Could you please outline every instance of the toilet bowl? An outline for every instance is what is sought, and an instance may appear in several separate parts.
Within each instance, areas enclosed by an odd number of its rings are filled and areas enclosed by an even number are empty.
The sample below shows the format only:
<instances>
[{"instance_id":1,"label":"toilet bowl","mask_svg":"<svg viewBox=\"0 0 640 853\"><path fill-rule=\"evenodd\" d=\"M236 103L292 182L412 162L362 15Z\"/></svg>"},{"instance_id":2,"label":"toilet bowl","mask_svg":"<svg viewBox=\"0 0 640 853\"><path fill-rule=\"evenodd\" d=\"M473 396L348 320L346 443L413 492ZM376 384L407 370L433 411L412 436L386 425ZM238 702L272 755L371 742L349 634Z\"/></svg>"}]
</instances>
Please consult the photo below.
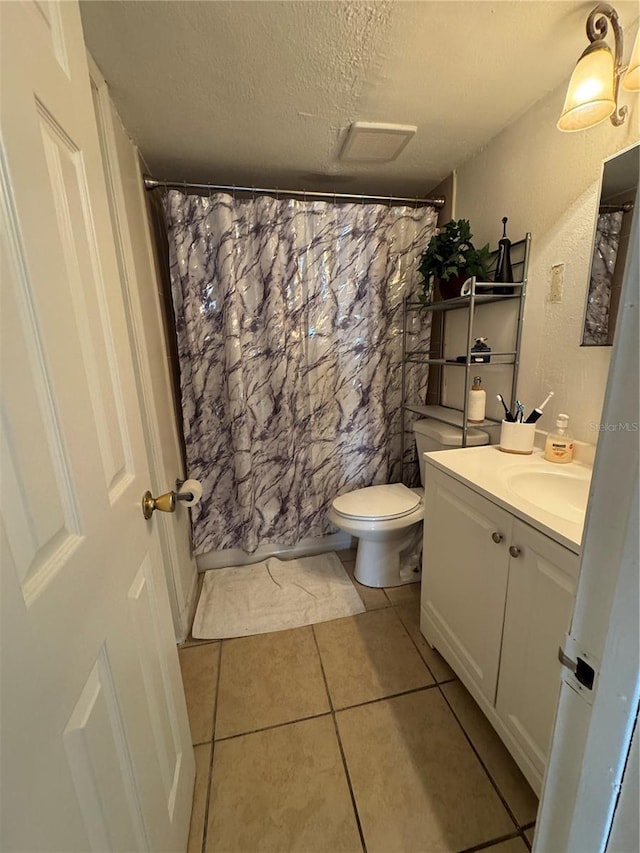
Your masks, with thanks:
<instances>
[{"instance_id":1,"label":"toilet bowl","mask_svg":"<svg viewBox=\"0 0 640 853\"><path fill-rule=\"evenodd\" d=\"M332 524L358 539L356 562L354 576L361 584L372 587L392 587L419 581L421 569L422 531L424 515L423 489L407 487L400 483L370 486L348 492L335 498L329 511L329 518ZM430 419L424 419L413 423L420 465L420 478L424 486L425 468L423 453L432 451L449 449L462 446L462 432L460 428ZM467 446L475 446L490 443L486 432L474 428L467 431Z\"/></svg>"},{"instance_id":2,"label":"toilet bowl","mask_svg":"<svg viewBox=\"0 0 640 853\"><path fill-rule=\"evenodd\" d=\"M402 484L392 484L367 487L350 492L334 499L329 514L330 521L344 531L358 538L356 562L354 575L361 584L372 587L389 587L417 581L420 575L423 504L423 489L410 489Z\"/></svg>"}]
</instances>

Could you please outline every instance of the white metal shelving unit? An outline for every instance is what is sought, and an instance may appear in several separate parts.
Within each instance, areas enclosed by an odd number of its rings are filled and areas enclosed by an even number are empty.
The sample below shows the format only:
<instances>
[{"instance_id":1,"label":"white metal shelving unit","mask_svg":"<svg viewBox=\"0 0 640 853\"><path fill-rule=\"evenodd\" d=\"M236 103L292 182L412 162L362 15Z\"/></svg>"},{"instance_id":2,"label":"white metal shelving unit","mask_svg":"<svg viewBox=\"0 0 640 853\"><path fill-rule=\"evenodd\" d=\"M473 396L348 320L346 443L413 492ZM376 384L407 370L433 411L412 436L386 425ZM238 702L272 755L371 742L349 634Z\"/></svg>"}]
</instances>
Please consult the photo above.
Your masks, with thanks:
<instances>
[{"instance_id":1,"label":"white metal shelving unit","mask_svg":"<svg viewBox=\"0 0 640 853\"><path fill-rule=\"evenodd\" d=\"M515 401L518 374L524 304L526 290L531 241L531 234L527 233L523 239L513 243L511 249L514 257L523 256L511 262L515 273L520 275L519 281L507 284L478 281L474 276L468 280L470 291L468 295L427 304L405 298L403 308L402 400L401 415L401 457L404 468L406 418L407 412L451 424L462 429L462 447L466 447L469 426L467 421L469 389L473 372L481 366L483 370L497 366L512 365L511 407ZM468 313L465 361L443 358L444 334L440 352L434 356L432 351L407 350L407 330L409 311L421 311L428 313L446 312L465 309ZM416 405L406 401L406 371L409 364L441 365L445 368L463 369L465 374L463 408L458 409L437 405ZM475 310L478 305L489 305L508 300L512 301L517 308L517 318L513 351L491 351L489 362L474 362L471 350L475 339L474 332ZM487 419L481 424L472 424L471 428L500 424L497 420ZM513 293L493 293L494 288L513 288ZM493 253L497 259L497 251Z\"/></svg>"}]
</instances>

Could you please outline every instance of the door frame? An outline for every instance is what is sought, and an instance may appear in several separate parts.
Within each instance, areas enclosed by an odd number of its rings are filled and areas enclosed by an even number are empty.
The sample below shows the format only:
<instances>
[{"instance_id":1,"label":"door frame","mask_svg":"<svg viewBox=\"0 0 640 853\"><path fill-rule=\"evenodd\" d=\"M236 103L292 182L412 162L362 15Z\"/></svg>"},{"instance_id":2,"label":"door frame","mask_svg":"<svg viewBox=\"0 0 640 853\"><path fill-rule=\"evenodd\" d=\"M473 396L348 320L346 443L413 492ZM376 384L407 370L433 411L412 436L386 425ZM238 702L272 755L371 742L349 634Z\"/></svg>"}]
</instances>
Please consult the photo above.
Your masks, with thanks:
<instances>
[{"instance_id":1,"label":"door frame","mask_svg":"<svg viewBox=\"0 0 640 853\"><path fill-rule=\"evenodd\" d=\"M640 700L638 566L639 560L638 449L639 325L638 304L640 272L638 227L640 223L637 193L629 254L627 261L595 462L583 542L580 574L572 625L564 648L571 658L578 654L590 661L597 673L593 696L564 668L560 695L533 851L563 850L572 853L606 851L625 776Z\"/></svg>"},{"instance_id":2,"label":"door frame","mask_svg":"<svg viewBox=\"0 0 640 853\"><path fill-rule=\"evenodd\" d=\"M113 125L113 107L107 83L96 63L87 51L90 80L93 88L98 132L103 150L103 164L125 304L127 324L133 353L133 364L141 410L150 477L150 488L154 495L161 494L175 487L175 476L185 479L176 431L176 450L177 470L168 472L161 451L160 417L173 417L173 410L161 412L153 388L150 365L149 349L146 338L144 314L142 310L122 179ZM191 554L191 569L188 575L189 581L186 589L180 569L181 558L176 536L177 524L188 524L187 513L181 506L175 515L155 513L154 522L157 526L177 642L183 642L188 635L197 592L198 576L195 560ZM145 221L146 243L145 250L152 277L156 278L152 251L149 223ZM142 175L137 147L131 143L136 153L139 191L141 198L141 209L146 212ZM168 398L171 398L172 379L167 363L164 370ZM162 330L161 317L156 320ZM155 300L160 313L159 300Z\"/></svg>"}]
</instances>

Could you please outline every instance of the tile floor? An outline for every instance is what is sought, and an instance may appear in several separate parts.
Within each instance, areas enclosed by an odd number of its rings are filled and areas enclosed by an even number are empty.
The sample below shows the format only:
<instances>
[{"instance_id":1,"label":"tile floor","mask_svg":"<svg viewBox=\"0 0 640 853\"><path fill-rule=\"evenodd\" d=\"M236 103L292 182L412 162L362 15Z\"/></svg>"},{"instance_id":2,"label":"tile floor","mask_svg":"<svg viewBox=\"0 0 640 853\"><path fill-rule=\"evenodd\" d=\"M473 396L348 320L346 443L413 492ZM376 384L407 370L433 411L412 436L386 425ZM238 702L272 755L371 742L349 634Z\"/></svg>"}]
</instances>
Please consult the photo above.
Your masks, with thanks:
<instances>
[{"instance_id":1,"label":"tile floor","mask_svg":"<svg viewBox=\"0 0 640 853\"><path fill-rule=\"evenodd\" d=\"M530 848L537 808L537 799L495 732L443 659L427 645L419 630L419 584L381 591L360 586L354 579L367 611L357 616L281 632L220 641L188 640L179 650L197 766L188 853L257 853L365 851L369 853L426 853L488 850L492 853L526 853ZM354 551L339 554L353 581Z\"/></svg>"}]
</instances>

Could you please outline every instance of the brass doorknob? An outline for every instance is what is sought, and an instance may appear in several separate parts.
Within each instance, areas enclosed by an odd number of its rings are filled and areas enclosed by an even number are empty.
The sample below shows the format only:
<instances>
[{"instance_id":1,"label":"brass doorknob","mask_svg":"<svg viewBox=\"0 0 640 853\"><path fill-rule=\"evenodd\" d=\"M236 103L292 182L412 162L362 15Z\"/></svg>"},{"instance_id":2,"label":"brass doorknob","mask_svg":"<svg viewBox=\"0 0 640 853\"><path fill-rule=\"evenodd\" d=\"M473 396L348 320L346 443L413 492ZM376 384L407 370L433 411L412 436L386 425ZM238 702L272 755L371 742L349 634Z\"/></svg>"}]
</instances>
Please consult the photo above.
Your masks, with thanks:
<instances>
[{"instance_id":1,"label":"brass doorknob","mask_svg":"<svg viewBox=\"0 0 640 853\"><path fill-rule=\"evenodd\" d=\"M502 542L503 538L502 534L496 531L492 533L492 539L494 543L498 544Z\"/></svg>"},{"instance_id":2,"label":"brass doorknob","mask_svg":"<svg viewBox=\"0 0 640 853\"><path fill-rule=\"evenodd\" d=\"M511 545L509 548L509 554L514 558L518 558L521 553L521 549L515 545Z\"/></svg>"},{"instance_id":3,"label":"brass doorknob","mask_svg":"<svg viewBox=\"0 0 640 853\"><path fill-rule=\"evenodd\" d=\"M176 499L176 493L171 491L156 498L153 497L150 491L144 493L142 500L142 509L145 520L151 519L154 509L163 512L171 513L175 511Z\"/></svg>"}]
</instances>

